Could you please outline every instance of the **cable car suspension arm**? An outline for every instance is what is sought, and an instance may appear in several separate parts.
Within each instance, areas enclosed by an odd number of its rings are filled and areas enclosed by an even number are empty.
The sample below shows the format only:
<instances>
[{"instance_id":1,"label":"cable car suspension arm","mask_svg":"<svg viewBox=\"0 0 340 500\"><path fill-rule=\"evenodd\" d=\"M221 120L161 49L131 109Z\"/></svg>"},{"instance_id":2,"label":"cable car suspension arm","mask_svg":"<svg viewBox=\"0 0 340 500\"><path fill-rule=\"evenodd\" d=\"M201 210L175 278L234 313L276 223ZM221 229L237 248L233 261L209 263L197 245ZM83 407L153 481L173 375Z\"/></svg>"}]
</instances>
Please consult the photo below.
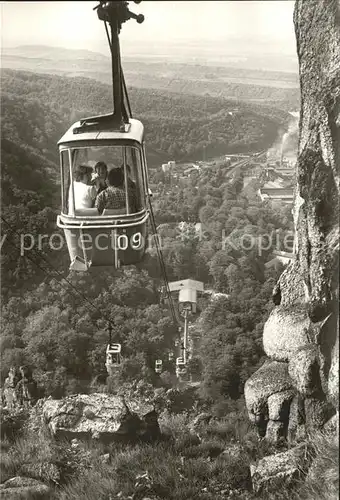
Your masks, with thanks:
<instances>
[{"instance_id":1,"label":"cable car suspension arm","mask_svg":"<svg viewBox=\"0 0 340 500\"><path fill-rule=\"evenodd\" d=\"M131 109L121 63L119 36L123 23L131 19L135 19L140 25L144 20L144 16L135 14L128 9L129 2L124 0L116 0L114 1L102 1L93 9L97 11L98 18L105 23L104 24L110 48L111 55L112 75L113 105L113 113L105 115L96 116L87 118L80 121L80 127L76 128L72 131L76 134L94 129L103 128L109 126L121 131L125 131L129 123L129 116L132 117ZM140 2L135 0L135 4Z\"/></svg>"}]
</instances>

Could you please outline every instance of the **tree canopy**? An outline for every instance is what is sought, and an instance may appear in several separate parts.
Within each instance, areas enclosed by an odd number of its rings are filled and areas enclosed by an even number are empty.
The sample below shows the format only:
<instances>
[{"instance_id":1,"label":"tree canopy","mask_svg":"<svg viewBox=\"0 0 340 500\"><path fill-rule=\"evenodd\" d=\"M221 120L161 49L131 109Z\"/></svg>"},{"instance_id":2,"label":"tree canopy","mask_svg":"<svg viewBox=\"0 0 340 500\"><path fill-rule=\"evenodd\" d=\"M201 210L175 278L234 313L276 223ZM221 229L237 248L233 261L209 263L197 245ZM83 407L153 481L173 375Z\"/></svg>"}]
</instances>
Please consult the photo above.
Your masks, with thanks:
<instances>
[{"instance_id":1,"label":"tree canopy","mask_svg":"<svg viewBox=\"0 0 340 500\"><path fill-rule=\"evenodd\" d=\"M107 324L112 321L114 339L122 344L123 359L121 380L144 379L156 384L163 380L154 373L155 359L162 359L164 368L170 375L174 373L174 364L168 361L168 352L173 348L178 326L171 323L167 305L160 302L161 275L155 248L151 244L142 263L119 270L105 269L78 273L69 273L67 248L52 252L47 238L57 231L55 222L59 206L59 186L56 141L71 122L80 117L107 110L109 87L91 80L66 78L5 70L3 74L2 153L3 172L2 187L2 213L9 226L2 224L2 232L6 237L2 243L2 311L3 333L1 344L2 378L12 364L27 364L32 367L36 378L46 394L61 394L88 389L92 380L105 372L105 350L108 339ZM282 269L266 267L278 244L293 228L289 207L260 202L252 190L244 189L242 173L236 172L233 178L227 176L223 166L203 169L199 175L191 176L183 186L170 186L160 181L153 206L169 280L188 278L200 280L217 295L199 297L198 316L191 331L199 340L191 362L192 373L202 373L201 396L206 399L237 398L242 394L244 382L259 364L263 355L261 340L262 327L271 308L270 297L272 288ZM285 118L282 112L242 105L234 120L227 114L232 102L215 98L206 98L207 108L203 110L201 97L168 95L162 91L148 92L140 89L132 92L132 97L146 127L150 147L168 157L170 147L175 158L187 155L192 157L204 147L213 151L227 151L232 141L237 148L265 147ZM20 255L20 237L26 233L47 235L39 250L34 248L24 255ZM264 249L261 245L264 237L271 238L272 245ZM152 182L158 173L151 169L150 177ZM211 134L208 142L204 137L208 130Z\"/></svg>"}]
</instances>

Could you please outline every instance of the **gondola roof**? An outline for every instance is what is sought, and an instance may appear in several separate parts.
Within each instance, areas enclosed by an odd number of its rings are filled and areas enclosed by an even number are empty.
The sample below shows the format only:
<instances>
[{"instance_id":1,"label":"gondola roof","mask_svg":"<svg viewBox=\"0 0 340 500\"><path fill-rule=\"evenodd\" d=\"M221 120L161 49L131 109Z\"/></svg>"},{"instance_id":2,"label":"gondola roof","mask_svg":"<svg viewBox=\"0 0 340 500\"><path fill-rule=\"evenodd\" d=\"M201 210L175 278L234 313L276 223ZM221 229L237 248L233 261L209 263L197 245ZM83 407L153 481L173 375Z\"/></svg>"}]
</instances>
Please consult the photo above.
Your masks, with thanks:
<instances>
[{"instance_id":1,"label":"gondola roof","mask_svg":"<svg viewBox=\"0 0 340 500\"><path fill-rule=\"evenodd\" d=\"M76 128L80 127L80 121L73 124L62 137L58 142L59 145L79 146L79 143L84 143L94 144L98 144L104 141L108 142L117 140L132 141L142 143L144 138L144 125L138 120L130 118L129 122L130 126L127 127L128 130L123 132L113 128L107 127L103 130L91 130L76 134L72 131Z\"/></svg>"}]
</instances>

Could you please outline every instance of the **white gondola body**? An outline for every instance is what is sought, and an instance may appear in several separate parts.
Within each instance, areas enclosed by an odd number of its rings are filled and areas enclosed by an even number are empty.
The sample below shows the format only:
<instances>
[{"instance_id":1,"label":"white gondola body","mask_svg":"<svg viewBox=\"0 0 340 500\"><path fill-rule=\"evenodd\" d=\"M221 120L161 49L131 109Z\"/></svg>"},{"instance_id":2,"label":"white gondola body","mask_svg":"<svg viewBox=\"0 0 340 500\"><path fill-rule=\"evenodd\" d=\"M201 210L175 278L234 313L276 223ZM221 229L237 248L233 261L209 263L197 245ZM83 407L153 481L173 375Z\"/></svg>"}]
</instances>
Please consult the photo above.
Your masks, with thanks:
<instances>
[{"instance_id":1,"label":"white gondola body","mask_svg":"<svg viewBox=\"0 0 340 500\"><path fill-rule=\"evenodd\" d=\"M134 264L141 261L144 255L147 243L147 224L149 216L148 203L149 192L147 170L143 140L144 130L142 123L131 118L124 132L115 130L93 130L75 134L73 130L80 126L80 122L75 123L58 142L61 162L61 179L62 203L61 212L57 219L57 226L63 229L71 261L70 270L83 271L96 266L109 266L118 267L122 265ZM93 168L97 161L104 161L109 169L121 167L124 172L124 188L126 192L126 204L124 208L111 210L105 209L101 215L94 206L86 208L78 208L74 201L74 176L75 170L80 164ZM136 204L135 208L130 207L128 184L132 182L136 192Z\"/></svg>"},{"instance_id":2,"label":"white gondola body","mask_svg":"<svg viewBox=\"0 0 340 500\"><path fill-rule=\"evenodd\" d=\"M162 360L156 360L155 363L155 372L159 374L160 373L162 372Z\"/></svg>"},{"instance_id":3,"label":"white gondola body","mask_svg":"<svg viewBox=\"0 0 340 500\"><path fill-rule=\"evenodd\" d=\"M176 359L176 376L178 377L182 377L186 375L187 373L187 367L183 357L179 357L177 358Z\"/></svg>"},{"instance_id":4,"label":"white gondola body","mask_svg":"<svg viewBox=\"0 0 340 500\"><path fill-rule=\"evenodd\" d=\"M121 345L119 344L109 344L107 345L106 354L106 362L105 364L108 374L111 375L120 367L121 361Z\"/></svg>"}]
</instances>

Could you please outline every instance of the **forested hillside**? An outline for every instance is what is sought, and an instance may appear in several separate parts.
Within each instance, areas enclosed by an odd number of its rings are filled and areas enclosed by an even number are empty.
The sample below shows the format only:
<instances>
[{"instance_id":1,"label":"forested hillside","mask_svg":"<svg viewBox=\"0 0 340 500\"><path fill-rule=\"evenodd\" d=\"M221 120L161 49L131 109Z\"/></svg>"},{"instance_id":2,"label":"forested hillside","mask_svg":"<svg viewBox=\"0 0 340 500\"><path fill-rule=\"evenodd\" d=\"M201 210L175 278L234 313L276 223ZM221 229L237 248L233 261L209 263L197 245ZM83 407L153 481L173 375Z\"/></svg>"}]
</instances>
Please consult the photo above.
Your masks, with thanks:
<instances>
[{"instance_id":1,"label":"forested hillside","mask_svg":"<svg viewBox=\"0 0 340 500\"><path fill-rule=\"evenodd\" d=\"M110 87L85 79L71 79L28 73L5 71L3 75L2 152L2 213L9 225L2 224L2 234L7 235L2 247L2 284L3 304L2 377L12 364L25 363L31 366L44 394L60 394L86 389L94 378L103 374L107 334L105 330L108 319L114 320L116 338L122 343L125 359L120 382L142 378L156 384L168 384L174 374L174 366L164 358L176 331L169 321L167 308L159 302L160 273L155 250L151 245L144 262L137 267L116 271L91 271L85 275L69 274L67 249L51 250L46 238L38 250L36 237L57 231L55 222L59 204L56 142L66 127L77 118L96 112L105 112L110 98ZM280 270L264 267L271 256L272 247L264 251L260 248L263 235L275 235L272 246L276 248L277 238L291 229L291 214L288 208L263 205L251 188L244 192L242 176L226 177L222 167L207 170L198 178L193 176L185 187L159 186L159 194L154 206L157 225L161 223L160 234L169 279L192 278L202 280L206 287L229 296L216 302L202 301L198 334L202 340L202 350L195 353L191 369L202 374L201 398L217 403L224 397L237 398L242 394L244 381L257 366L262 356L260 337L262 325L270 308L270 293ZM287 117L284 113L239 102L235 117L228 114L232 104L222 99L187 97L155 91L132 90L131 97L136 113L145 123L149 145L168 157L169 151L177 158L184 154L191 158L205 145L228 150L228 143L248 150L268 146ZM20 239L23 232L35 236L35 247L20 255ZM165 372L160 380L153 371L155 358L164 359ZM240 243L245 235L252 236L254 245L251 250ZM200 133L210 132L210 141L199 140ZM201 222L203 232L197 233L194 223ZM227 237L231 238L232 246L225 242ZM180 230L177 224L186 221ZM61 279L68 276L68 282Z\"/></svg>"},{"instance_id":2,"label":"forested hillside","mask_svg":"<svg viewBox=\"0 0 340 500\"><path fill-rule=\"evenodd\" d=\"M123 66L126 82L133 88L152 89L189 95L209 95L270 105L288 111L297 110L299 105L298 72L285 73L287 60L283 54L276 58L272 56L271 61L279 71L270 71L258 68L266 68L266 53L256 61L252 55L250 69L243 56L237 65L237 58L228 59L227 54L220 53L219 62L214 61L214 57L207 58L204 62L198 58L188 57L187 62L177 63L174 53L170 59L166 57L166 48L165 53L158 57L150 55L145 59L123 53L124 62ZM18 70L72 77L81 77L92 78L102 83L111 84L111 65L109 57L97 52L42 46L23 46L10 49L5 47L2 55L3 67ZM176 50L181 58L187 48L182 45ZM289 66L291 71L294 66L291 60ZM227 56L227 63L223 61L223 56ZM158 49L153 46L151 53ZM139 53L136 46L134 53Z\"/></svg>"},{"instance_id":3,"label":"forested hillside","mask_svg":"<svg viewBox=\"0 0 340 500\"><path fill-rule=\"evenodd\" d=\"M204 150L207 156L252 150L260 150L270 146L275 139L279 129L287 124L289 118L288 114L275 108L205 96L185 95L159 90L130 88L129 93L134 116L143 120L147 134L148 156L150 166L157 166L163 161L201 158ZM8 95L3 106L4 122L9 124L2 129L5 137L18 137L17 133L10 128L12 124L21 131L26 128L27 123L34 128L34 142L40 141L40 148L45 150L44 139L50 141L50 151L62 123L65 129L78 119L90 115L109 112L112 108L112 92L110 86L85 78L70 78L48 75L39 75L27 72L2 70L2 92ZM24 143L28 143L23 133L21 138ZM13 120L5 120L9 114L13 116ZM20 99L29 100L22 105Z\"/></svg>"}]
</instances>

